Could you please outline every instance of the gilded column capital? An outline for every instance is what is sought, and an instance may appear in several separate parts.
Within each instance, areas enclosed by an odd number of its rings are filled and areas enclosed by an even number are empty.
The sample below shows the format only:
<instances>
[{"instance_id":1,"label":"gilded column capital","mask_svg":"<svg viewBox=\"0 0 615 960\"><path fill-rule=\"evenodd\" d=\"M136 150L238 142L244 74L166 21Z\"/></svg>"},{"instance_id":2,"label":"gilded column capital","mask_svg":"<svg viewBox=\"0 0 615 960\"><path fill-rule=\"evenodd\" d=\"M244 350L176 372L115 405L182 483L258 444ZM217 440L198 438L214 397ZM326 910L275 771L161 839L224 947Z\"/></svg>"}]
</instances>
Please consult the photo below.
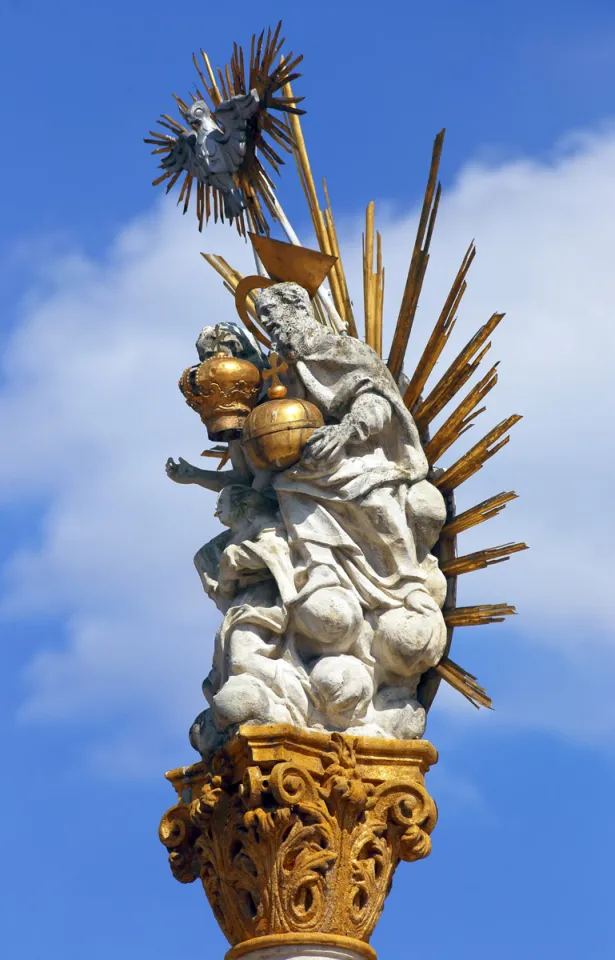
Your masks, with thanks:
<instances>
[{"instance_id":1,"label":"gilded column capital","mask_svg":"<svg viewBox=\"0 0 615 960\"><path fill-rule=\"evenodd\" d=\"M169 851L169 862L175 877L183 883L200 878L220 927L233 947L232 960L240 955L239 943L272 936L328 937L349 938L366 944L379 918L399 860L413 861L428 856L437 815L435 804L424 787L425 772L438 760L434 747L425 740L403 741L304 731L286 725L244 727L215 757L209 769L202 762L166 774L178 793L178 803L163 816L159 837Z\"/></svg>"}]
</instances>

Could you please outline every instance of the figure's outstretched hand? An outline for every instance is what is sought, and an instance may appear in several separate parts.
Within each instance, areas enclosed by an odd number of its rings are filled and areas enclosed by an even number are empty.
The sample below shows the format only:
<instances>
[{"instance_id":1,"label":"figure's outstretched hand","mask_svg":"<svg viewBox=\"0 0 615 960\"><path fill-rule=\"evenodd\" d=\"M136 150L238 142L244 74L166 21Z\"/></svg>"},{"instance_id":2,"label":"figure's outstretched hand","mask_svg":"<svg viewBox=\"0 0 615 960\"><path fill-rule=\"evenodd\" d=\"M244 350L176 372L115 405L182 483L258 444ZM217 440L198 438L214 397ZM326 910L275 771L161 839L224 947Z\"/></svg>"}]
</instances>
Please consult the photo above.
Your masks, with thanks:
<instances>
[{"instance_id":1,"label":"figure's outstretched hand","mask_svg":"<svg viewBox=\"0 0 615 960\"><path fill-rule=\"evenodd\" d=\"M170 457L166 463L166 472L169 477L176 482L185 484L194 482L196 474L196 468L180 457L178 464Z\"/></svg>"},{"instance_id":2,"label":"figure's outstretched hand","mask_svg":"<svg viewBox=\"0 0 615 960\"><path fill-rule=\"evenodd\" d=\"M338 458L349 439L351 431L347 425L341 424L319 427L308 439L304 452L304 457L307 461L312 460L334 460Z\"/></svg>"}]
</instances>

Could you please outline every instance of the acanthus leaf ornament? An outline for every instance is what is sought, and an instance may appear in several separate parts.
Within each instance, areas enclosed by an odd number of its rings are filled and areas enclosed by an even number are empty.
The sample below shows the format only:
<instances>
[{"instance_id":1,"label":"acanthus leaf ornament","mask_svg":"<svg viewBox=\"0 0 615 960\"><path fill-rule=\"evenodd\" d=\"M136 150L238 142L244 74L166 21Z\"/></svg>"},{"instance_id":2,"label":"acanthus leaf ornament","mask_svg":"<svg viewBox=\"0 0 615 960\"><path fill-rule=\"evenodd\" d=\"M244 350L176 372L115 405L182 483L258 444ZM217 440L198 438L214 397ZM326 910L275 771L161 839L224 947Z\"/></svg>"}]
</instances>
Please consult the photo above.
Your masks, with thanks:
<instances>
[{"instance_id":1,"label":"acanthus leaf ornament","mask_svg":"<svg viewBox=\"0 0 615 960\"><path fill-rule=\"evenodd\" d=\"M424 774L438 758L432 746L424 741L397 742L304 732L287 727L246 727L215 757L224 774L208 772L203 764L169 774L181 798L186 782L194 783L191 793L162 819L161 838L169 851L171 869L182 883L198 874L222 930L231 944L274 934L334 934L368 942L382 909L398 861L415 860L430 854L429 836L436 822L436 808L424 786Z\"/></svg>"}]
</instances>

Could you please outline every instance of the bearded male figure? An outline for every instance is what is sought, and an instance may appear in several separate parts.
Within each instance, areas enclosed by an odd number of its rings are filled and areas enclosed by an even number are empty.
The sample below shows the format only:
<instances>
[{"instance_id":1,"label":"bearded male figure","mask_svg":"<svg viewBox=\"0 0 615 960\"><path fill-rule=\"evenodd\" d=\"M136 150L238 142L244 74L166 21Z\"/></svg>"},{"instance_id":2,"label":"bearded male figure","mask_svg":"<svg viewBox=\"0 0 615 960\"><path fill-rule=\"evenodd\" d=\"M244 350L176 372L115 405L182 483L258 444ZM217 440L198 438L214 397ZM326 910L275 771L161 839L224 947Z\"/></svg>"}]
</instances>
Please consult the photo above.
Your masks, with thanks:
<instances>
[{"instance_id":1,"label":"bearded male figure","mask_svg":"<svg viewBox=\"0 0 615 960\"><path fill-rule=\"evenodd\" d=\"M441 609L445 596L445 579L431 553L445 519L445 504L439 491L426 479L428 467L416 427L385 364L370 347L356 339L331 333L316 321L307 291L292 282L267 287L257 298L257 313L272 338L273 347L288 363L288 395L309 400L321 410L326 425L311 435L300 462L279 474L251 473L236 441L231 447L233 470L220 473L169 462L168 475L180 482L195 482L211 489L221 489L227 482L248 484L276 496L287 539L294 595L286 595L287 629L297 656L303 661L314 694L308 726L407 739L423 735L426 713L415 698L421 674L439 662L446 645L446 629Z\"/></svg>"}]
</instances>

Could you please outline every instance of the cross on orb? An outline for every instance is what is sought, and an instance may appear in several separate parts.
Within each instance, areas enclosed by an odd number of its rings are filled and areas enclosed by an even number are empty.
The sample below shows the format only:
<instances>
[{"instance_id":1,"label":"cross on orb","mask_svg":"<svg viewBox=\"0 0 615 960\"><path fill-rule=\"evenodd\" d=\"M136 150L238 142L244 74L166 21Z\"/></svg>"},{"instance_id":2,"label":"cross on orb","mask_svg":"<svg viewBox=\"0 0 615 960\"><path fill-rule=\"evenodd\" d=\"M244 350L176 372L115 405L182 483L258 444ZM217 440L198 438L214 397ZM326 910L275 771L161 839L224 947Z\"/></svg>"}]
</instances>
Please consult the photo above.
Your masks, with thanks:
<instances>
[{"instance_id":1,"label":"cross on orb","mask_svg":"<svg viewBox=\"0 0 615 960\"><path fill-rule=\"evenodd\" d=\"M280 363L277 352L270 352L269 359L270 369L263 370L263 376L264 380L271 379L271 386L268 391L268 397L271 399L280 399L285 397L287 390L280 380L280 374L284 374L288 369L287 363L283 359Z\"/></svg>"}]
</instances>

